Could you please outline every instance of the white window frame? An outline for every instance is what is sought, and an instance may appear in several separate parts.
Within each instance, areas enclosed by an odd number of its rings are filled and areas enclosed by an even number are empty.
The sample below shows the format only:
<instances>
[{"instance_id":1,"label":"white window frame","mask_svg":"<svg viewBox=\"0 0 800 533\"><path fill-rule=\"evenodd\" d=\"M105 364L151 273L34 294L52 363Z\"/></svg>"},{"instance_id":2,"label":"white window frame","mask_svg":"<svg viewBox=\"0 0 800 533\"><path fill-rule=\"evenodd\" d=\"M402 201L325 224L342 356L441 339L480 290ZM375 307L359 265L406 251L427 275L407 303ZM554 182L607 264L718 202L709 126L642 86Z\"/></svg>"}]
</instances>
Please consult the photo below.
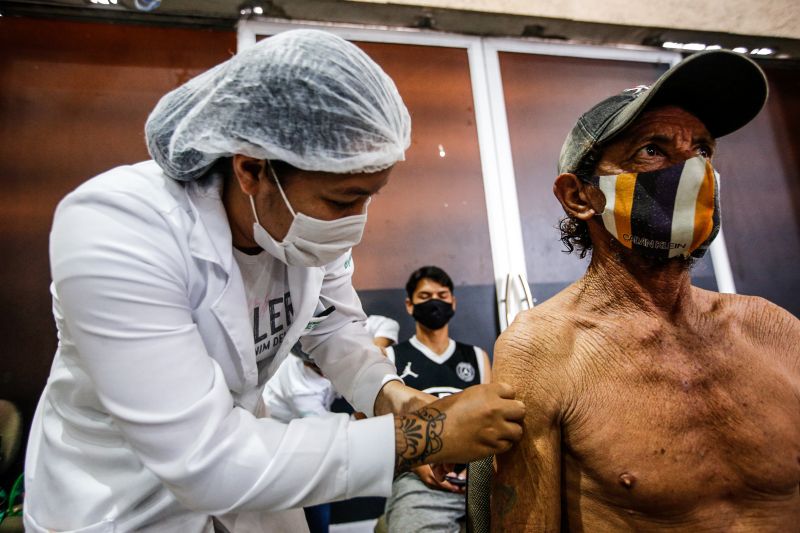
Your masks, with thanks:
<instances>
[{"instance_id":1,"label":"white window frame","mask_svg":"<svg viewBox=\"0 0 800 533\"><path fill-rule=\"evenodd\" d=\"M414 29L298 21L291 22L255 19L239 22L237 30L237 47L242 50L256 44L258 36L272 35L289 29L306 28L326 30L349 40L393 44L405 44L467 49L486 205L493 269L501 330L505 328L519 310L532 306L534 302L528 290L522 229L499 58L499 53L504 52L675 65L680 59L680 54L664 50L538 42L525 39L487 38ZM719 292L736 292L723 236L721 232L711 247L711 255Z\"/></svg>"}]
</instances>

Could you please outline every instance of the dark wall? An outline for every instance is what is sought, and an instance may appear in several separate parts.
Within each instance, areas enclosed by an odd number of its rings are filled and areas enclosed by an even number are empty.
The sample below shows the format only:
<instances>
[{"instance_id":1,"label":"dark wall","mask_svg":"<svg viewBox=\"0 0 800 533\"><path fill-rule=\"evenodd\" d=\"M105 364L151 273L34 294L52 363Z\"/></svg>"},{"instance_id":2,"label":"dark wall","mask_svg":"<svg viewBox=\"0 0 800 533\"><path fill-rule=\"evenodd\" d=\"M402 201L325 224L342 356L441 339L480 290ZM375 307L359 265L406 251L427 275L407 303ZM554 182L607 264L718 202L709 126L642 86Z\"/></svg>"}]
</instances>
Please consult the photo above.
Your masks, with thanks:
<instances>
[{"instance_id":1,"label":"dark wall","mask_svg":"<svg viewBox=\"0 0 800 533\"><path fill-rule=\"evenodd\" d=\"M766 65L770 94L767 104L755 120L744 128L719 141L718 152L722 214L723 228L738 293L765 297L800 317L800 65L794 64L793 68Z\"/></svg>"},{"instance_id":2,"label":"dark wall","mask_svg":"<svg viewBox=\"0 0 800 533\"><path fill-rule=\"evenodd\" d=\"M449 323L449 335L461 342L478 346L485 350L491 357L494 343L498 334L497 313L495 301L495 286L488 285L469 285L457 286L453 289L456 300L456 313ZM375 314L394 318L400 325L399 341L406 340L415 334L415 322L407 312L405 306L406 293L404 288L358 291L366 314Z\"/></svg>"},{"instance_id":3,"label":"dark wall","mask_svg":"<svg viewBox=\"0 0 800 533\"><path fill-rule=\"evenodd\" d=\"M144 120L160 96L200 72L230 56L235 50L235 34L231 32L159 28L4 17L0 19L0 179L3 184L0 209L3 260L0 264L0 302L2 317L0 324L0 396L18 403L28 425L47 377L57 342L49 292L48 235L56 203L77 185L103 170L148 158L143 133Z\"/></svg>"}]
</instances>

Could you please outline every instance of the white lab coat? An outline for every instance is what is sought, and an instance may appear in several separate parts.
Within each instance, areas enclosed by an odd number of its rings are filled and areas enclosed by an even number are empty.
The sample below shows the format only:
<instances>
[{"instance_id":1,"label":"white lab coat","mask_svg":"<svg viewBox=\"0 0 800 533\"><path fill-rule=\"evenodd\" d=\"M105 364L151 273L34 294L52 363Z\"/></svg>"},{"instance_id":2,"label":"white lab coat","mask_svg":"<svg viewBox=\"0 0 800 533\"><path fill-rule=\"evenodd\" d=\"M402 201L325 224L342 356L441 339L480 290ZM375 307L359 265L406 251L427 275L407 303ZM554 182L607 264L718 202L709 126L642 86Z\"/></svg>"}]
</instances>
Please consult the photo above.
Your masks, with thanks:
<instances>
[{"instance_id":1,"label":"white lab coat","mask_svg":"<svg viewBox=\"0 0 800 533\"><path fill-rule=\"evenodd\" d=\"M349 254L322 268L288 267L288 284L296 314L274 359L258 376L253 338L242 279L232 254L231 234L221 201L219 181L182 184L166 178L154 162L146 162L111 170L83 184L60 203L55 216L50 244L53 308L59 332L59 347L33 422L26 460L25 524L29 531L72 530L84 533L139 530L188 533L212 530L209 516L233 512L274 511L351 497L390 494L394 456L394 430L391 415L354 423L345 415L297 420L288 425L259 416L261 388L298 339L344 396L358 409L369 414L381 385L396 376L394 367L376 349L363 326L364 314L351 283L352 263ZM320 323L313 316L333 304L337 310Z\"/></svg>"},{"instance_id":2,"label":"white lab coat","mask_svg":"<svg viewBox=\"0 0 800 533\"><path fill-rule=\"evenodd\" d=\"M263 388L263 399L271 417L286 422L296 418L311 416L329 416L331 406L338 395L330 381L304 364L300 357L287 357ZM365 322L365 328L372 338L382 337L396 343L399 332L399 323L381 315L369 315Z\"/></svg>"}]
</instances>

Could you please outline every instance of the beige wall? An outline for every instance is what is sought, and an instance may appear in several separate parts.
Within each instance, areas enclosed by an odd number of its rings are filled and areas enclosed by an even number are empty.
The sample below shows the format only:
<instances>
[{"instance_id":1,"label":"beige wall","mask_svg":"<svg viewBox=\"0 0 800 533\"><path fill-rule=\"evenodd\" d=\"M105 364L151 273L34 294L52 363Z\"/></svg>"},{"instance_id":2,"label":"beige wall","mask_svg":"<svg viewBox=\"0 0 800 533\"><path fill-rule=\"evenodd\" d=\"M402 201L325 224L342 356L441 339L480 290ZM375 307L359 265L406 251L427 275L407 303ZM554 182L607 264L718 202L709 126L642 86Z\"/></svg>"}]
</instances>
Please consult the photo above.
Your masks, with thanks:
<instances>
[{"instance_id":1,"label":"beige wall","mask_svg":"<svg viewBox=\"0 0 800 533\"><path fill-rule=\"evenodd\" d=\"M554 0L545 1L525 0L351 0L357 2L417 6L564 19L586 22L618 24L636 26L670 28L760 36L767 36L800 39L800 0L707 0L700 2L693 0Z\"/></svg>"}]
</instances>

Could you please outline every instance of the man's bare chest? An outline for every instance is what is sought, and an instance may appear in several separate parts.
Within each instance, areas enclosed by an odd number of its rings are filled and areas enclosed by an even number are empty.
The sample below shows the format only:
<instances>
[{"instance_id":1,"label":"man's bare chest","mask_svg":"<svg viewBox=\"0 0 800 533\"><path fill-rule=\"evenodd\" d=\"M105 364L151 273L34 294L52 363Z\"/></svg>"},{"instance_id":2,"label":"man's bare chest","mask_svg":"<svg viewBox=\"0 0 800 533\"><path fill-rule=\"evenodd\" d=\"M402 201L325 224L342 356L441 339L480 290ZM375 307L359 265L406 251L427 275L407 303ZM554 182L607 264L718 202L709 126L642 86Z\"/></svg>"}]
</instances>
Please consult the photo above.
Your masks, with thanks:
<instances>
[{"instance_id":1,"label":"man's bare chest","mask_svg":"<svg viewBox=\"0 0 800 533\"><path fill-rule=\"evenodd\" d=\"M790 376L775 357L740 339L720 335L695 343L677 342L665 335L617 335L594 331L590 343L576 343L576 351L584 350L584 364L576 377L576 390L563 419L563 440L568 461L567 485L578 483L581 490L615 503L645 512L685 512L707 499L778 498L797 493L800 476L800 401L794 376Z\"/></svg>"}]
</instances>

